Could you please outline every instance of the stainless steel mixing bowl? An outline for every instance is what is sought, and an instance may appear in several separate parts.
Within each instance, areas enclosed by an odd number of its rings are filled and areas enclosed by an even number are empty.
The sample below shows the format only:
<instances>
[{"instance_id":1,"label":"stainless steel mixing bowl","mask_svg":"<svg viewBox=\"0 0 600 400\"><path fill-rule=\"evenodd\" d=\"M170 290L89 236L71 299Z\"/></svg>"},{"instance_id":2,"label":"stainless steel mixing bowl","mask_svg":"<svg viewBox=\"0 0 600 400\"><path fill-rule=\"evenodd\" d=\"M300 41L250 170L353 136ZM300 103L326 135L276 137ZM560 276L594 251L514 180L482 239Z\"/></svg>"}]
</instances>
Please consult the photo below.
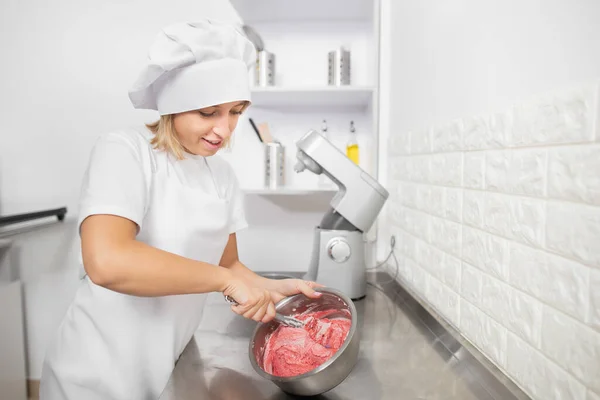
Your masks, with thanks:
<instances>
[{"instance_id":1,"label":"stainless steel mixing bowl","mask_svg":"<svg viewBox=\"0 0 600 400\"><path fill-rule=\"evenodd\" d=\"M267 337L280 325L276 322L260 323L256 326L250 341L249 350L250 361L253 367L258 374L274 383L287 393L298 396L312 396L324 393L334 388L344 381L354 367L358 358L360 339L358 329L357 312L352 300L339 291L329 288L319 288L315 289L324 294L318 299L312 299L300 294L286 298L277 303L276 308L279 313L286 315L300 314L306 312L333 310L326 318L348 318L352 321L350 330L342 347L327 361L315 369L304 374L292 377L280 377L267 373L263 368L263 356Z\"/></svg>"}]
</instances>

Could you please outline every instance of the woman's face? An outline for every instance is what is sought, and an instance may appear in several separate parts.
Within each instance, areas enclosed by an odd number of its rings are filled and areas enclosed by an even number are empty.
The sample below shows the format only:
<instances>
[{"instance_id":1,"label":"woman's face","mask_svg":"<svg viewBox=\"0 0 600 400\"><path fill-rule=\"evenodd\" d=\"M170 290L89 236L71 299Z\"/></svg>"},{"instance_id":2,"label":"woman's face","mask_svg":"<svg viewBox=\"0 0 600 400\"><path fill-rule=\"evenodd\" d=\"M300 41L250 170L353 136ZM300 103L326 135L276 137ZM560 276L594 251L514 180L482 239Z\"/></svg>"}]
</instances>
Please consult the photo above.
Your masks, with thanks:
<instances>
[{"instance_id":1,"label":"woman's face","mask_svg":"<svg viewBox=\"0 0 600 400\"><path fill-rule=\"evenodd\" d=\"M197 110L176 114L173 119L174 127L180 142L189 153L202 156L212 156L223 146L230 137L236 126L240 115L246 108L248 102L242 101L225 103Z\"/></svg>"}]
</instances>

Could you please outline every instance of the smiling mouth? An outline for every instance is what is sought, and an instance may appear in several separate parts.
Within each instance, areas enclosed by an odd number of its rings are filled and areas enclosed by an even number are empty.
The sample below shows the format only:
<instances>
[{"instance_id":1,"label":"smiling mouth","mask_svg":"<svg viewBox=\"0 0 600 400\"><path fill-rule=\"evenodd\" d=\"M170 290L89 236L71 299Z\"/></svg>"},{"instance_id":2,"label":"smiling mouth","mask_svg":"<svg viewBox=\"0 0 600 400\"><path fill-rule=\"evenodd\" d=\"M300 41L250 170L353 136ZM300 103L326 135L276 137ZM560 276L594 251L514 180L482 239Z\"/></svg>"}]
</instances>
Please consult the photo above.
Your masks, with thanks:
<instances>
[{"instance_id":1,"label":"smiling mouth","mask_svg":"<svg viewBox=\"0 0 600 400\"><path fill-rule=\"evenodd\" d=\"M222 142L222 140L209 140L205 138L202 139L213 146L217 146L221 144Z\"/></svg>"}]
</instances>

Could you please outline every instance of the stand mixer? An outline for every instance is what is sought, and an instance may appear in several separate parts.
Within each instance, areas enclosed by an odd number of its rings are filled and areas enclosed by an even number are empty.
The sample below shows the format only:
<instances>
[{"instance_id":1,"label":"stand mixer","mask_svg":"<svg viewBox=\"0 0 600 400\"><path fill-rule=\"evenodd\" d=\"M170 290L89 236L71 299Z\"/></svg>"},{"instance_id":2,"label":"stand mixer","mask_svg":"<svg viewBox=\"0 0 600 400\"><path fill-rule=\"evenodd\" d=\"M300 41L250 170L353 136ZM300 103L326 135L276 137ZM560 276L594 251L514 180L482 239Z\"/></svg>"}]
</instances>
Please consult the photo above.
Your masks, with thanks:
<instances>
[{"instance_id":1,"label":"stand mixer","mask_svg":"<svg viewBox=\"0 0 600 400\"><path fill-rule=\"evenodd\" d=\"M306 169L318 175L324 174L338 186L338 191L330 202L330 208L323 217L319 225L315 227L312 254L308 271L303 278L341 291L353 300L362 299L366 294L366 283L365 234L372 226L389 196L388 191L323 136L314 130L309 130L297 143L297 162L294 169L298 174Z\"/></svg>"}]
</instances>

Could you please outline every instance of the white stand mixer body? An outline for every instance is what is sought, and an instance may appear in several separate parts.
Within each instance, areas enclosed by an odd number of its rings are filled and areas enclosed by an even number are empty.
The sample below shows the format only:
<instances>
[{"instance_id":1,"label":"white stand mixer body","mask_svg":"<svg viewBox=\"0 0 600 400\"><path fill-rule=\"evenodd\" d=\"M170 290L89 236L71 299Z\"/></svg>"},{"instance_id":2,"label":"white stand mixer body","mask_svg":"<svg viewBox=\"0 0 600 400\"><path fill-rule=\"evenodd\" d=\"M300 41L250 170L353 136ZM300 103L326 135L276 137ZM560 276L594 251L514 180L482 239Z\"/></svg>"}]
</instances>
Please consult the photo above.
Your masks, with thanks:
<instances>
[{"instance_id":1,"label":"white stand mixer body","mask_svg":"<svg viewBox=\"0 0 600 400\"><path fill-rule=\"evenodd\" d=\"M389 196L388 191L358 165L351 160L326 138L314 130L309 130L296 144L298 149L296 154L297 162L294 168L297 173L308 170L318 175L325 174L339 189L331 200L329 209L316 229L314 234L313 251L310 266L305 278L341 291L353 300L363 298L366 293L366 246L364 235L372 226Z\"/></svg>"},{"instance_id":2,"label":"white stand mixer body","mask_svg":"<svg viewBox=\"0 0 600 400\"><path fill-rule=\"evenodd\" d=\"M323 229L316 227L314 233L313 250L308 271L304 278L341 291L353 300L365 298L367 285L366 272L365 249L366 244L364 234L359 231L335 230Z\"/></svg>"}]
</instances>

